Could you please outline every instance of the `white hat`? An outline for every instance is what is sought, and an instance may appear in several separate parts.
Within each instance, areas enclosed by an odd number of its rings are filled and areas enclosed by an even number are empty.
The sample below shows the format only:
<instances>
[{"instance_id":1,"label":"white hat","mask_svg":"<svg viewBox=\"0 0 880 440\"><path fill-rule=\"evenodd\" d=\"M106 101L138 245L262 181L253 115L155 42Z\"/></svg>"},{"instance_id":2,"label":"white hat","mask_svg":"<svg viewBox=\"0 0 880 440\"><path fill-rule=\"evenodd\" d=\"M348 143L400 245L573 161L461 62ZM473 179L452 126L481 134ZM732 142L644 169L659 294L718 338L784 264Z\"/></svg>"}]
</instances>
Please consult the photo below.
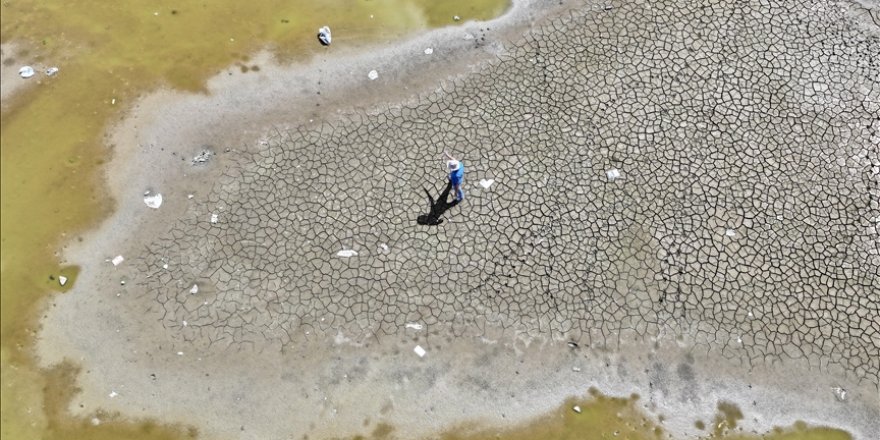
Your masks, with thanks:
<instances>
[{"instance_id":1,"label":"white hat","mask_svg":"<svg viewBox=\"0 0 880 440\"><path fill-rule=\"evenodd\" d=\"M450 171L454 171L458 170L460 166L460 162L456 160L450 160L448 161L447 162L447 166Z\"/></svg>"}]
</instances>

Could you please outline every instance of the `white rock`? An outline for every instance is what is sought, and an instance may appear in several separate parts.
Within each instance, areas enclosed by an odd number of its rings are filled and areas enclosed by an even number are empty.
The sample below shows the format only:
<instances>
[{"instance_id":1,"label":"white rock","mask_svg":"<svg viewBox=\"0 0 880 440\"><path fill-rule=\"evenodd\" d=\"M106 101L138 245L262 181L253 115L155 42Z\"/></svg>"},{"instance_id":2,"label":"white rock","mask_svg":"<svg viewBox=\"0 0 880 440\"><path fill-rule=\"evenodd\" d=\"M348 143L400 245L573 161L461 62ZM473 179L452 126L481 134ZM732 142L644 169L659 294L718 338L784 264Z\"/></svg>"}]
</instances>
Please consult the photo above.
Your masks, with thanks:
<instances>
[{"instance_id":1,"label":"white rock","mask_svg":"<svg viewBox=\"0 0 880 440\"><path fill-rule=\"evenodd\" d=\"M19 75L23 78L28 78L32 77L35 73L33 67L29 66L22 66L19 71Z\"/></svg>"},{"instance_id":2,"label":"white rock","mask_svg":"<svg viewBox=\"0 0 880 440\"><path fill-rule=\"evenodd\" d=\"M168 264L163 264L162 268L167 270L169 268Z\"/></svg>"},{"instance_id":3,"label":"white rock","mask_svg":"<svg viewBox=\"0 0 880 440\"><path fill-rule=\"evenodd\" d=\"M163 201L163 198L161 194L158 193L153 195L148 195L144 197L144 203L149 207L154 209L158 209L161 205Z\"/></svg>"},{"instance_id":4,"label":"white rock","mask_svg":"<svg viewBox=\"0 0 880 440\"><path fill-rule=\"evenodd\" d=\"M608 180L613 181L621 177L620 171L615 168L613 168L606 171L606 176Z\"/></svg>"},{"instance_id":5,"label":"white rock","mask_svg":"<svg viewBox=\"0 0 880 440\"><path fill-rule=\"evenodd\" d=\"M91 424L94 426L96 426L100 425L101 421L99 418L95 417L94 416L91 420Z\"/></svg>"},{"instance_id":6,"label":"white rock","mask_svg":"<svg viewBox=\"0 0 880 440\"><path fill-rule=\"evenodd\" d=\"M378 78L378 73L376 70L372 70L368 73L368 77L370 80L374 80Z\"/></svg>"},{"instance_id":7,"label":"white rock","mask_svg":"<svg viewBox=\"0 0 880 440\"><path fill-rule=\"evenodd\" d=\"M112 259L112 263L114 266L118 266L119 265L124 261L124 257L120 255L118 255Z\"/></svg>"},{"instance_id":8,"label":"white rock","mask_svg":"<svg viewBox=\"0 0 880 440\"><path fill-rule=\"evenodd\" d=\"M487 189L495 182L494 179L482 179L479 181L479 185L483 187L485 189Z\"/></svg>"},{"instance_id":9,"label":"white rock","mask_svg":"<svg viewBox=\"0 0 880 440\"><path fill-rule=\"evenodd\" d=\"M185 320L183 320L182 323L183 326L186 327L188 326L188 322Z\"/></svg>"},{"instance_id":10,"label":"white rock","mask_svg":"<svg viewBox=\"0 0 880 440\"><path fill-rule=\"evenodd\" d=\"M183 356L184 354L184 352L180 351L178 351L177 354L179 356Z\"/></svg>"},{"instance_id":11,"label":"white rock","mask_svg":"<svg viewBox=\"0 0 880 440\"><path fill-rule=\"evenodd\" d=\"M581 368L577 367L572 367L572 371L575 372L580 372L581 370Z\"/></svg>"},{"instance_id":12,"label":"white rock","mask_svg":"<svg viewBox=\"0 0 880 440\"><path fill-rule=\"evenodd\" d=\"M415 348L414 346L414 352L420 357L424 357L426 354L426 350L419 345L418 344Z\"/></svg>"},{"instance_id":13,"label":"white rock","mask_svg":"<svg viewBox=\"0 0 880 440\"><path fill-rule=\"evenodd\" d=\"M50 77L55 75L59 72L59 68L54 66L52 67L47 68L45 72L47 76L51 76Z\"/></svg>"},{"instance_id":14,"label":"white rock","mask_svg":"<svg viewBox=\"0 0 880 440\"><path fill-rule=\"evenodd\" d=\"M736 234L735 230L731 229L726 229L725 234L726 236L730 237L734 237Z\"/></svg>"},{"instance_id":15,"label":"white rock","mask_svg":"<svg viewBox=\"0 0 880 440\"><path fill-rule=\"evenodd\" d=\"M846 395L847 391L844 389L840 387L833 387L832 390L835 396L839 401L843 401L846 399Z\"/></svg>"},{"instance_id":16,"label":"white rock","mask_svg":"<svg viewBox=\"0 0 880 440\"><path fill-rule=\"evenodd\" d=\"M336 253L337 256L347 258L359 255L356 251L349 249L343 249Z\"/></svg>"},{"instance_id":17,"label":"white rock","mask_svg":"<svg viewBox=\"0 0 880 440\"><path fill-rule=\"evenodd\" d=\"M573 411L579 414L583 411L582 410L580 406L576 405L575 404L572 408Z\"/></svg>"},{"instance_id":18,"label":"white rock","mask_svg":"<svg viewBox=\"0 0 880 440\"><path fill-rule=\"evenodd\" d=\"M218 223L219 219L219 215L214 213L211 214L210 222L213 224Z\"/></svg>"},{"instance_id":19,"label":"white rock","mask_svg":"<svg viewBox=\"0 0 880 440\"><path fill-rule=\"evenodd\" d=\"M114 398L118 396L118 393L114 391L111 391L108 396L111 398Z\"/></svg>"},{"instance_id":20,"label":"white rock","mask_svg":"<svg viewBox=\"0 0 880 440\"><path fill-rule=\"evenodd\" d=\"M62 286L64 286L66 283L68 279L67 277L63 276L59 276L59 284Z\"/></svg>"},{"instance_id":21,"label":"white rock","mask_svg":"<svg viewBox=\"0 0 880 440\"><path fill-rule=\"evenodd\" d=\"M193 284L193 285L189 291L192 294L197 294L199 290L198 286L197 284Z\"/></svg>"},{"instance_id":22,"label":"white rock","mask_svg":"<svg viewBox=\"0 0 880 440\"><path fill-rule=\"evenodd\" d=\"M454 21L459 21L461 20L460 16L456 15L452 17Z\"/></svg>"},{"instance_id":23,"label":"white rock","mask_svg":"<svg viewBox=\"0 0 880 440\"><path fill-rule=\"evenodd\" d=\"M433 48L427 48L424 50L424 54L429 55L431 55L433 52Z\"/></svg>"},{"instance_id":24,"label":"white rock","mask_svg":"<svg viewBox=\"0 0 880 440\"><path fill-rule=\"evenodd\" d=\"M407 323L405 324L405 328L418 330L422 330L423 329L423 325L418 323L414 323L410 322L412 323Z\"/></svg>"},{"instance_id":25,"label":"white rock","mask_svg":"<svg viewBox=\"0 0 880 440\"><path fill-rule=\"evenodd\" d=\"M387 244L383 243L381 243L380 246L379 246L382 251L387 252L389 251L389 248Z\"/></svg>"}]
</instances>

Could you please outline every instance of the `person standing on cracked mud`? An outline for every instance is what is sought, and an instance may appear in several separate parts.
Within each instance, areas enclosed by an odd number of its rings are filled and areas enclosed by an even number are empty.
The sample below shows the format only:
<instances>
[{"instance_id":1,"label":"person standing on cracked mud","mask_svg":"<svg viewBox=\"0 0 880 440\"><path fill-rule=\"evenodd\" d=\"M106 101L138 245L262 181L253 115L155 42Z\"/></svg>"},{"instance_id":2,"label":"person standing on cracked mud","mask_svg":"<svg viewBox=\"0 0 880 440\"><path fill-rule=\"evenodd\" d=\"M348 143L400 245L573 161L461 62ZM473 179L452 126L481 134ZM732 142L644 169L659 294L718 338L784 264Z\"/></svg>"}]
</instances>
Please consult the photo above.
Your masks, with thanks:
<instances>
[{"instance_id":1,"label":"person standing on cracked mud","mask_svg":"<svg viewBox=\"0 0 880 440\"><path fill-rule=\"evenodd\" d=\"M461 202L465 196L462 188L464 173L464 167L462 163L451 155L446 151L443 152L448 159L446 163L448 172L449 183L454 190L455 198L455 202Z\"/></svg>"}]
</instances>

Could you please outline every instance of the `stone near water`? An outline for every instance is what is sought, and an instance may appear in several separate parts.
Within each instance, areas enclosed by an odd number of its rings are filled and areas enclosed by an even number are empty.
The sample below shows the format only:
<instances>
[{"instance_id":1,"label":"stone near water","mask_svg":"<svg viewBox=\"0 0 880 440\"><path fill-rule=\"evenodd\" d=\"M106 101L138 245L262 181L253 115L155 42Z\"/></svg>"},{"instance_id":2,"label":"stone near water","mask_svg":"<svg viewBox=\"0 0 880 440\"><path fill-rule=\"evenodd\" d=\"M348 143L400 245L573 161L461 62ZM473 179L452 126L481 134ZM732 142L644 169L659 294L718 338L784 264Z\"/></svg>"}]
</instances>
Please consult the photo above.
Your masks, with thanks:
<instances>
[{"instance_id":1,"label":"stone near water","mask_svg":"<svg viewBox=\"0 0 880 440\"><path fill-rule=\"evenodd\" d=\"M320 43L324 46L328 46L331 44L332 38L331 32L329 26L324 26L320 28L319 27L317 37Z\"/></svg>"},{"instance_id":2,"label":"stone near water","mask_svg":"<svg viewBox=\"0 0 880 440\"><path fill-rule=\"evenodd\" d=\"M45 72L47 76L51 76L50 77L55 75L59 72L59 68L57 67L48 67Z\"/></svg>"},{"instance_id":3,"label":"stone near water","mask_svg":"<svg viewBox=\"0 0 880 440\"><path fill-rule=\"evenodd\" d=\"M578 405L574 405L572 408L572 410L576 413L580 414L582 411L581 407Z\"/></svg>"},{"instance_id":4,"label":"stone near water","mask_svg":"<svg viewBox=\"0 0 880 440\"><path fill-rule=\"evenodd\" d=\"M32 77L35 73L34 69L30 66L22 66L19 71L19 75L23 78L28 78Z\"/></svg>"},{"instance_id":5,"label":"stone near water","mask_svg":"<svg viewBox=\"0 0 880 440\"><path fill-rule=\"evenodd\" d=\"M59 276L58 280L60 285L63 286L65 285L68 279L67 277L63 276Z\"/></svg>"}]
</instances>

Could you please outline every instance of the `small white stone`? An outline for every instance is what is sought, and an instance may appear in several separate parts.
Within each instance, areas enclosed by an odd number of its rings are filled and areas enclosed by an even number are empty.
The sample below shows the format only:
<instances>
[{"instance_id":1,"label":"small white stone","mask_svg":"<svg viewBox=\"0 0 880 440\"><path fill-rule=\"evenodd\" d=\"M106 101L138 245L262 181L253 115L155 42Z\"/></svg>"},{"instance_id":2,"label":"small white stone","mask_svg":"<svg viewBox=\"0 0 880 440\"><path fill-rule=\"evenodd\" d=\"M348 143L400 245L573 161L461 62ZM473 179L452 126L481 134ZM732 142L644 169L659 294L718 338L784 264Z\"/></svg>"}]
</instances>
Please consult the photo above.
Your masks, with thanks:
<instances>
[{"instance_id":1,"label":"small white stone","mask_svg":"<svg viewBox=\"0 0 880 440\"><path fill-rule=\"evenodd\" d=\"M381 243L380 246L379 246L382 251L387 252L389 251L389 248L387 244L383 243Z\"/></svg>"},{"instance_id":2,"label":"small white stone","mask_svg":"<svg viewBox=\"0 0 880 440\"><path fill-rule=\"evenodd\" d=\"M582 411L581 407L578 405L574 405L572 408L572 410L576 413L580 414Z\"/></svg>"},{"instance_id":3,"label":"small white stone","mask_svg":"<svg viewBox=\"0 0 880 440\"><path fill-rule=\"evenodd\" d=\"M19 71L19 75L23 78L28 78L32 77L35 73L34 69L30 66L22 66Z\"/></svg>"},{"instance_id":4,"label":"small white stone","mask_svg":"<svg viewBox=\"0 0 880 440\"><path fill-rule=\"evenodd\" d=\"M185 327L189 326L188 325L188 323L185 319L183 322L182 320L182 325Z\"/></svg>"},{"instance_id":5,"label":"small white stone","mask_svg":"<svg viewBox=\"0 0 880 440\"><path fill-rule=\"evenodd\" d=\"M454 21L459 21L461 20L460 16L456 15L452 17Z\"/></svg>"},{"instance_id":6,"label":"small white stone","mask_svg":"<svg viewBox=\"0 0 880 440\"><path fill-rule=\"evenodd\" d=\"M609 181L613 181L621 177L620 171L615 168L613 168L606 171L606 176Z\"/></svg>"},{"instance_id":7,"label":"small white stone","mask_svg":"<svg viewBox=\"0 0 880 440\"><path fill-rule=\"evenodd\" d=\"M99 418L95 417L94 416L91 420L91 424L94 426L96 426L100 425L101 421Z\"/></svg>"},{"instance_id":8,"label":"small white stone","mask_svg":"<svg viewBox=\"0 0 880 440\"><path fill-rule=\"evenodd\" d=\"M839 401L843 401L846 399L846 395L847 391L844 389L840 387L833 387L832 390L835 396Z\"/></svg>"},{"instance_id":9,"label":"small white stone","mask_svg":"<svg viewBox=\"0 0 880 440\"><path fill-rule=\"evenodd\" d=\"M118 255L112 259L112 263L114 266L118 266L119 265L124 261L124 257L120 255Z\"/></svg>"},{"instance_id":10,"label":"small white stone","mask_svg":"<svg viewBox=\"0 0 880 440\"><path fill-rule=\"evenodd\" d=\"M66 283L68 279L67 277L63 276L59 276L59 284L62 286L64 286Z\"/></svg>"},{"instance_id":11,"label":"small white stone","mask_svg":"<svg viewBox=\"0 0 880 440\"><path fill-rule=\"evenodd\" d=\"M414 346L414 352L420 357L424 357L426 354L426 350L419 345L418 344L415 348Z\"/></svg>"},{"instance_id":12,"label":"small white stone","mask_svg":"<svg viewBox=\"0 0 880 440\"><path fill-rule=\"evenodd\" d=\"M169 268L168 264L163 264L162 268L167 270Z\"/></svg>"},{"instance_id":13,"label":"small white stone","mask_svg":"<svg viewBox=\"0 0 880 440\"><path fill-rule=\"evenodd\" d=\"M219 215L215 213L212 213L211 216L210 221L213 225L214 224L218 223L219 219Z\"/></svg>"},{"instance_id":14,"label":"small white stone","mask_svg":"<svg viewBox=\"0 0 880 440\"><path fill-rule=\"evenodd\" d=\"M144 196L144 203L151 208L155 209L159 209L160 206L162 206L162 194L157 193L149 196Z\"/></svg>"},{"instance_id":15,"label":"small white stone","mask_svg":"<svg viewBox=\"0 0 880 440\"><path fill-rule=\"evenodd\" d=\"M48 67L45 72L47 76L51 76L50 77L55 75L59 72L59 68L57 67Z\"/></svg>"},{"instance_id":16,"label":"small white stone","mask_svg":"<svg viewBox=\"0 0 880 440\"><path fill-rule=\"evenodd\" d=\"M184 354L184 352L180 351L178 351L177 354L179 356L183 356Z\"/></svg>"},{"instance_id":17,"label":"small white stone","mask_svg":"<svg viewBox=\"0 0 880 440\"><path fill-rule=\"evenodd\" d=\"M187 198L190 199L192 199L194 197L193 194L188 194Z\"/></svg>"},{"instance_id":18,"label":"small white stone","mask_svg":"<svg viewBox=\"0 0 880 440\"><path fill-rule=\"evenodd\" d=\"M347 258L359 255L356 251L349 249L343 249L336 253L336 255L340 257Z\"/></svg>"},{"instance_id":19,"label":"small white stone","mask_svg":"<svg viewBox=\"0 0 880 440\"><path fill-rule=\"evenodd\" d=\"M418 330L422 330L423 329L423 325L422 324L410 322L405 324L405 328Z\"/></svg>"},{"instance_id":20,"label":"small white stone","mask_svg":"<svg viewBox=\"0 0 880 440\"><path fill-rule=\"evenodd\" d=\"M424 50L424 54L429 55L431 55L433 52L433 48L427 48Z\"/></svg>"},{"instance_id":21,"label":"small white stone","mask_svg":"<svg viewBox=\"0 0 880 440\"><path fill-rule=\"evenodd\" d=\"M124 280L122 280L119 282L121 283L119 284L124 286L126 283Z\"/></svg>"},{"instance_id":22,"label":"small white stone","mask_svg":"<svg viewBox=\"0 0 880 440\"><path fill-rule=\"evenodd\" d=\"M193 284L193 285L189 291L192 294L197 294L199 290L198 286L197 284Z\"/></svg>"},{"instance_id":23,"label":"small white stone","mask_svg":"<svg viewBox=\"0 0 880 440\"><path fill-rule=\"evenodd\" d=\"M108 396L111 398L114 398L118 396L118 393L114 391L111 391Z\"/></svg>"},{"instance_id":24,"label":"small white stone","mask_svg":"<svg viewBox=\"0 0 880 440\"><path fill-rule=\"evenodd\" d=\"M579 372L582 370L578 367L572 367L572 371L575 372Z\"/></svg>"},{"instance_id":25,"label":"small white stone","mask_svg":"<svg viewBox=\"0 0 880 440\"><path fill-rule=\"evenodd\" d=\"M726 229L725 234L726 236L730 237L734 237L736 234L735 230L731 229Z\"/></svg>"},{"instance_id":26,"label":"small white stone","mask_svg":"<svg viewBox=\"0 0 880 440\"><path fill-rule=\"evenodd\" d=\"M116 100L114 97L111 101L111 105L115 105Z\"/></svg>"},{"instance_id":27,"label":"small white stone","mask_svg":"<svg viewBox=\"0 0 880 440\"><path fill-rule=\"evenodd\" d=\"M495 182L494 179L482 179L479 181L479 185L483 187L485 189L487 189Z\"/></svg>"},{"instance_id":28,"label":"small white stone","mask_svg":"<svg viewBox=\"0 0 880 440\"><path fill-rule=\"evenodd\" d=\"M376 70L372 70L368 73L368 77L370 80L374 80L378 78L378 73Z\"/></svg>"}]
</instances>

